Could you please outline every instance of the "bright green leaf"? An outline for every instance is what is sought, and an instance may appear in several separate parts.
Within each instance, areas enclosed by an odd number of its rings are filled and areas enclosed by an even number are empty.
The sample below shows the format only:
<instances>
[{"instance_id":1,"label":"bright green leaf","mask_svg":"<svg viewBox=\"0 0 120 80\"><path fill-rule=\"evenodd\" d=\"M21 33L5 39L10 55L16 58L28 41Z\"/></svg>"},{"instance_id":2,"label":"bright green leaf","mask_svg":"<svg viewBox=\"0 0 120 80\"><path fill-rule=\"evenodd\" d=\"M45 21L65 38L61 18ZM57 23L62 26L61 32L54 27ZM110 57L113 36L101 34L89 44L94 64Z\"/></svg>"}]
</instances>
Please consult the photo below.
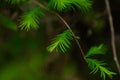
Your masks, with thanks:
<instances>
[{"instance_id":1,"label":"bright green leaf","mask_svg":"<svg viewBox=\"0 0 120 80\"><path fill-rule=\"evenodd\" d=\"M73 5L71 5L71 1L69 0L50 0L49 4L48 2L48 7L51 7L56 10L61 11L65 10L66 9L71 9L69 8Z\"/></svg>"},{"instance_id":2,"label":"bright green leaf","mask_svg":"<svg viewBox=\"0 0 120 80\"><path fill-rule=\"evenodd\" d=\"M106 79L106 75L111 78L114 77L112 76L117 74L111 71L106 67L106 63L102 62L104 61L99 61L95 59L87 58L86 57L86 62L87 62L89 67L93 70L90 72L94 74L97 73L99 70L101 74L101 78L103 78L105 80Z\"/></svg>"},{"instance_id":3,"label":"bright green leaf","mask_svg":"<svg viewBox=\"0 0 120 80\"><path fill-rule=\"evenodd\" d=\"M106 52L106 47L102 44L98 45L100 46L94 46L90 48L86 55L86 57L95 56L93 55L101 54L105 54Z\"/></svg>"},{"instance_id":4,"label":"bright green leaf","mask_svg":"<svg viewBox=\"0 0 120 80\"><path fill-rule=\"evenodd\" d=\"M70 49L71 44L71 40L73 40L73 38L72 34L70 30L67 30L62 33L56 36L53 40L53 41L50 46L47 47L47 49L49 52L53 52L55 50L59 52L59 51L64 53L69 49Z\"/></svg>"},{"instance_id":5,"label":"bright green leaf","mask_svg":"<svg viewBox=\"0 0 120 80\"><path fill-rule=\"evenodd\" d=\"M38 29L39 25L39 18L44 15L43 12L42 12L40 7L38 7L34 9L28 12L27 12L21 16L21 21L19 27L22 29L24 29L28 31L30 28L37 29Z\"/></svg>"},{"instance_id":6,"label":"bright green leaf","mask_svg":"<svg viewBox=\"0 0 120 80\"><path fill-rule=\"evenodd\" d=\"M76 7L81 10L84 11L88 10L91 6L92 2L91 4L91 1L87 0L50 0L50 2L48 4L48 8L53 8L53 9L61 12L64 11L68 10L73 9Z\"/></svg>"},{"instance_id":7,"label":"bright green leaf","mask_svg":"<svg viewBox=\"0 0 120 80\"><path fill-rule=\"evenodd\" d=\"M84 12L88 10L90 7L91 9L92 3L90 0L71 0L73 5L77 6L76 7Z\"/></svg>"}]
</instances>

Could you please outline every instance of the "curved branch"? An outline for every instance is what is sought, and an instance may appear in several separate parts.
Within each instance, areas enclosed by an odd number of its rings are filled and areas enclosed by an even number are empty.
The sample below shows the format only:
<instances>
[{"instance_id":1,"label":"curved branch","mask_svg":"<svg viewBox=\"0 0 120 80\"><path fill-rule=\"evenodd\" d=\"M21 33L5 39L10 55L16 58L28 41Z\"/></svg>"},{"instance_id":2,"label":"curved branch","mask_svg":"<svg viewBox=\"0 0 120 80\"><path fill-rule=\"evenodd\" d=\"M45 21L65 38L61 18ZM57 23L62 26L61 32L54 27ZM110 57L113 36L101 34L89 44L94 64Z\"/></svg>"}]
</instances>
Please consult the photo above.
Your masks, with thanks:
<instances>
[{"instance_id":1,"label":"curved branch","mask_svg":"<svg viewBox=\"0 0 120 80\"><path fill-rule=\"evenodd\" d=\"M33 2L34 3L39 6L45 10L50 12L56 15L65 25L71 32L79 48L84 59L85 59L85 55L79 42L76 38L75 34L74 33L68 23L57 13L53 11L48 10L46 7L37 1L36 0L32 0Z\"/></svg>"},{"instance_id":2,"label":"curved branch","mask_svg":"<svg viewBox=\"0 0 120 80\"><path fill-rule=\"evenodd\" d=\"M118 70L118 71L120 75L120 65L118 60L116 51L115 38L114 26L113 21L111 10L109 1L107 0L105 0L106 8L109 19L110 28L111 34L111 42L113 54L113 57Z\"/></svg>"},{"instance_id":3,"label":"curved branch","mask_svg":"<svg viewBox=\"0 0 120 80\"><path fill-rule=\"evenodd\" d=\"M81 46L78 40L77 40L75 35L71 28L68 24L60 15L56 13L56 14L66 26L71 32L79 48L84 59L85 59L85 56Z\"/></svg>"}]
</instances>

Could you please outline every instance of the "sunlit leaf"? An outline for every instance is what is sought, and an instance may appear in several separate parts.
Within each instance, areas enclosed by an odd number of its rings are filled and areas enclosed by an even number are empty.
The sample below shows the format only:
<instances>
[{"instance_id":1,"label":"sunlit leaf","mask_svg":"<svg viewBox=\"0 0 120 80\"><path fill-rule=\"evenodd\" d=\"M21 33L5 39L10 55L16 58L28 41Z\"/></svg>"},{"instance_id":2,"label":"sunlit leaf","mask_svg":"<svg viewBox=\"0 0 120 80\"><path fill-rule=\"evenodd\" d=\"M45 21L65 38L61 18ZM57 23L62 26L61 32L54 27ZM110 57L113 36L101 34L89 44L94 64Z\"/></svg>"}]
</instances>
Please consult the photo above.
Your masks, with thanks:
<instances>
[{"instance_id":1,"label":"sunlit leaf","mask_svg":"<svg viewBox=\"0 0 120 80\"><path fill-rule=\"evenodd\" d=\"M83 11L88 10L91 6L92 4L90 0L50 0L50 2L48 4L48 8L53 8L53 9L61 12L62 11L73 9L76 7Z\"/></svg>"},{"instance_id":2,"label":"sunlit leaf","mask_svg":"<svg viewBox=\"0 0 120 80\"><path fill-rule=\"evenodd\" d=\"M88 57L100 54L105 54L106 52L106 47L102 44L98 45L100 46L94 46L90 48L86 55L86 57Z\"/></svg>"},{"instance_id":3,"label":"sunlit leaf","mask_svg":"<svg viewBox=\"0 0 120 80\"><path fill-rule=\"evenodd\" d=\"M31 29L29 28L38 29L39 25L39 21L40 17L44 15L43 12L42 12L40 7L38 7L28 12L24 13L21 17L21 21L19 27L22 29L24 29L28 31L29 30Z\"/></svg>"},{"instance_id":4,"label":"sunlit leaf","mask_svg":"<svg viewBox=\"0 0 120 80\"><path fill-rule=\"evenodd\" d=\"M56 36L53 40L53 41L50 46L47 47L47 49L49 52L53 52L54 50L59 51L65 53L69 48L70 50L71 44L71 40L73 40L73 38L72 34L70 30L67 30L62 33Z\"/></svg>"},{"instance_id":5,"label":"sunlit leaf","mask_svg":"<svg viewBox=\"0 0 120 80\"><path fill-rule=\"evenodd\" d=\"M101 77L102 78L105 80L107 75L109 77L112 78L113 75L115 75L117 74L111 71L106 67L106 63L105 62L96 60L97 59L86 58L86 63L87 61L88 65L91 69L92 71L90 72L94 74L97 73L99 71L100 71Z\"/></svg>"}]
</instances>

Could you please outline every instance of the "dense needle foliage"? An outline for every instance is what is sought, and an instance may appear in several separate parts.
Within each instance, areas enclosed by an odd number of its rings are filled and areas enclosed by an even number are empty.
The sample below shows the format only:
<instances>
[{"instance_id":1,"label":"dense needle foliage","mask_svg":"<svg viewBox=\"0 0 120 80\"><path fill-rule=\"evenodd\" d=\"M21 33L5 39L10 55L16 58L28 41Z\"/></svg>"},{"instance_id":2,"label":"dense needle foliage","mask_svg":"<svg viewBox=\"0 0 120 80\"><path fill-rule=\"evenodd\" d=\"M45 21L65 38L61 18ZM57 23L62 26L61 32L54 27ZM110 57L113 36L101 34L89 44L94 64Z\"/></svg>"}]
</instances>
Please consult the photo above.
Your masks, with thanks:
<instances>
[{"instance_id":1,"label":"dense needle foliage","mask_svg":"<svg viewBox=\"0 0 120 80\"><path fill-rule=\"evenodd\" d=\"M73 10L75 9L74 6L77 7L77 8L82 10L83 11L88 10L91 6L91 1L87 0L50 0L50 3L49 1L48 6L49 8L53 8L53 9L61 12L65 10L65 11L68 10L74 9Z\"/></svg>"},{"instance_id":2,"label":"dense needle foliage","mask_svg":"<svg viewBox=\"0 0 120 80\"><path fill-rule=\"evenodd\" d=\"M106 53L106 49L104 45L102 44L98 46L95 46L91 47L89 51L87 52L86 57L86 62L87 62L89 67L93 70L90 72L94 74L97 73L99 70L100 72L100 76L105 80L106 79L106 75L110 77L111 78L113 77L111 76L117 74L111 71L106 67L107 65L108 64L103 61L98 60L90 57L93 56L98 55L102 54L102 55Z\"/></svg>"},{"instance_id":3,"label":"dense needle foliage","mask_svg":"<svg viewBox=\"0 0 120 80\"><path fill-rule=\"evenodd\" d=\"M30 31L31 26L34 30L35 29L39 28L39 18L45 14L43 13L42 12L40 7L38 7L28 12L24 13L21 17L21 21L19 27L22 29L24 29L28 31L29 29Z\"/></svg>"},{"instance_id":4,"label":"dense needle foliage","mask_svg":"<svg viewBox=\"0 0 120 80\"><path fill-rule=\"evenodd\" d=\"M68 51L70 49L71 45L71 40L73 40L73 38L72 34L70 30L67 30L62 33L56 36L53 40L53 41L50 46L47 47L47 48L49 52L53 52L55 50L59 52L63 52L64 53Z\"/></svg>"}]
</instances>

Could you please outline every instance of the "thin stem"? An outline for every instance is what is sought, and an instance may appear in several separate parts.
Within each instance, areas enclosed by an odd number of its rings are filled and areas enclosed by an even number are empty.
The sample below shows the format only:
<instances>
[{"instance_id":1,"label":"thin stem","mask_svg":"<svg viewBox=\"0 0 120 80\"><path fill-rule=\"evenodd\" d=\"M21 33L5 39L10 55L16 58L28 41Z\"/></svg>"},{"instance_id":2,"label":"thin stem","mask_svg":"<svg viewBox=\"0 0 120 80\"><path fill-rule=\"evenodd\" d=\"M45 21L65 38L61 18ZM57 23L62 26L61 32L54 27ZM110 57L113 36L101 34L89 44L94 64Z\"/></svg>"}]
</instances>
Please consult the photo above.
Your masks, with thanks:
<instances>
[{"instance_id":1,"label":"thin stem","mask_svg":"<svg viewBox=\"0 0 120 80\"><path fill-rule=\"evenodd\" d=\"M118 71L120 75L120 65L118 60L116 51L115 38L114 26L113 21L111 10L109 1L107 0L105 0L105 1L107 12L109 19L110 28L111 34L111 42L113 54L113 57L118 70Z\"/></svg>"},{"instance_id":2,"label":"thin stem","mask_svg":"<svg viewBox=\"0 0 120 80\"><path fill-rule=\"evenodd\" d=\"M43 5L37 1L36 0L32 0L35 4L39 6L45 10L50 12L56 15L66 26L71 32L79 48L84 59L85 59L85 55L79 42L76 38L75 34L74 33L68 23L57 13L53 11L49 10Z\"/></svg>"},{"instance_id":3,"label":"thin stem","mask_svg":"<svg viewBox=\"0 0 120 80\"><path fill-rule=\"evenodd\" d=\"M60 15L56 13L56 14L66 26L71 32L79 48L82 54L83 58L85 58L85 56L80 44L78 40L77 40L75 35L71 28L68 24Z\"/></svg>"}]
</instances>

